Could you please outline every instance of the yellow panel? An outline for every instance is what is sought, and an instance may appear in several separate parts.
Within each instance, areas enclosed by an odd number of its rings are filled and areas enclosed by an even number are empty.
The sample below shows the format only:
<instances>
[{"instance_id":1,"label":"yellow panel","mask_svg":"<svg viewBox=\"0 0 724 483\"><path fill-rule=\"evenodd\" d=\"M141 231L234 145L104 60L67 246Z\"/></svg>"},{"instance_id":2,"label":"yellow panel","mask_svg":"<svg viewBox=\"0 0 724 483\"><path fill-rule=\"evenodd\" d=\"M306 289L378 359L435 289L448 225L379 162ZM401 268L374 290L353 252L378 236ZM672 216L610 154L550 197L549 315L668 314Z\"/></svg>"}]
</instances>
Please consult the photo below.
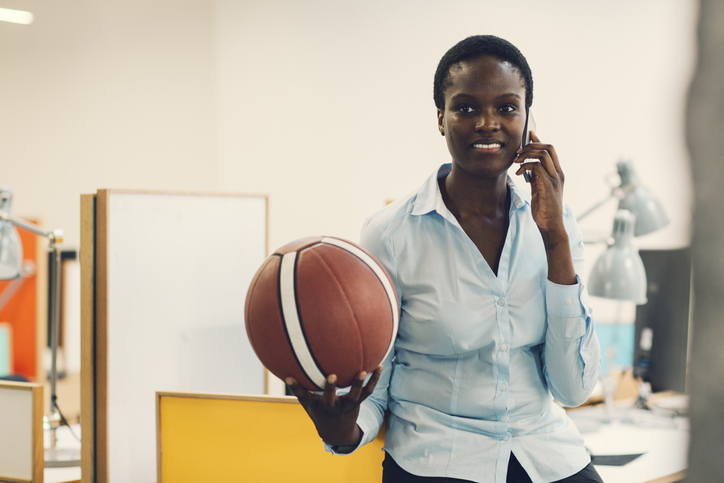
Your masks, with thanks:
<instances>
[{"instance_id":1,"label":"yellow panel","mask_svg":"<svg viewBox=\"0 0 724 483\"><path fill-rule=\"evenodd\" d=\"M162 395L159 402L161 459L161 483L177 483L206 481L221 482L242 481L272 483L304 482L325 483L358 483L382 482L383 430L376 440L349 456L331 455L325 451L313 425L299 403L284 402Z\"/></svg>"}]
</instances>

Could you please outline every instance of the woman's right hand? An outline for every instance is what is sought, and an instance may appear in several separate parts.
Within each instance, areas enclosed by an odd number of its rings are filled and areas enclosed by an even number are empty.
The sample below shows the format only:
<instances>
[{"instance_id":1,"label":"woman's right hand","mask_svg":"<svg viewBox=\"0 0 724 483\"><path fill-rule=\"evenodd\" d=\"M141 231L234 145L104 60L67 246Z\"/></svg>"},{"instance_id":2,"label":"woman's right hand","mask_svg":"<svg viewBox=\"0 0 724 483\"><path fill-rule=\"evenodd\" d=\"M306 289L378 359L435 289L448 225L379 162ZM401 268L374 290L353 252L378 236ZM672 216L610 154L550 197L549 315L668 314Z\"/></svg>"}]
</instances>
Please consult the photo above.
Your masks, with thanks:
<instances>
[{"instance_id":1,"label":"woman's right hand","mask_svg":"<svg viewBox=\"0 0 724 483\"><path fill-rule=\"evenodd\" d=\"M336 395L336 375L328 376L322 396L311 392L300 386L294 378L288 377L285 381L306 411L313 422L319 435L323 441L331 445L338 446L354 445L360 441L362 434L356 423L360 405L373 391L379 379L383 366L379 366L373 373L365 386L364 381L368 374L363 371L357 375L348 393L341 395Z\"/></svg>"}]
</instances>

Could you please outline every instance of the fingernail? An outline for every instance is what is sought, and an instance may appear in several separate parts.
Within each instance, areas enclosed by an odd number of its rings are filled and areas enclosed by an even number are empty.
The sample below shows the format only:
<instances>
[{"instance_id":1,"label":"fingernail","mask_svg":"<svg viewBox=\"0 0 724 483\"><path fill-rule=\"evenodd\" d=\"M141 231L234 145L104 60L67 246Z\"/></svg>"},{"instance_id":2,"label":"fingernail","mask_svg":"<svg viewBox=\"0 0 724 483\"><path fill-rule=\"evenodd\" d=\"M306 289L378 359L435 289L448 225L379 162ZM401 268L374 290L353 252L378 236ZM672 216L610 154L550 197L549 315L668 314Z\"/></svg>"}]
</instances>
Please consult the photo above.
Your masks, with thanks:
<instances>
[{"instance_id":1,"label":"fingernail","mask_svg":"<svg viewBox=\"0 0 724 483\"><path fill-rule=\"evenodd\" d=\"M331 385L332 384L336 383L337 378L336 375L333 374L328 377L328 381Z\"/></svg>"},{"instance_id":2,"label":"fingernail","mask_svg":"<svg viewBox=\"0 0 724 483\"><path fill-rule=\"evenodd\" d=\"M294 384L294 382L292 378L289 377L285 379L285 383L290 386L293 386Z\"/></svg>"},{"instance_id":3,"label":"fingernail","mask_svg":"<svg viewBox=\"0 0 724 483\"><path fill-rule=\"evenodd\" d=\"M358 376L358 378L361 382L362 381L366 378L367 374L365 371L362 371Z\"/></svg>"},{"instance_id":4,"label":"fingernail","mask_svg":"<svg viewBox=\"0 0 724 483\"><path fill-rule=\"evenodd\" d=\"M516 151L517 153L521 153L523 149L522 146L520 149L519 147L517 151Z\"/></svg>"}]
</instances>

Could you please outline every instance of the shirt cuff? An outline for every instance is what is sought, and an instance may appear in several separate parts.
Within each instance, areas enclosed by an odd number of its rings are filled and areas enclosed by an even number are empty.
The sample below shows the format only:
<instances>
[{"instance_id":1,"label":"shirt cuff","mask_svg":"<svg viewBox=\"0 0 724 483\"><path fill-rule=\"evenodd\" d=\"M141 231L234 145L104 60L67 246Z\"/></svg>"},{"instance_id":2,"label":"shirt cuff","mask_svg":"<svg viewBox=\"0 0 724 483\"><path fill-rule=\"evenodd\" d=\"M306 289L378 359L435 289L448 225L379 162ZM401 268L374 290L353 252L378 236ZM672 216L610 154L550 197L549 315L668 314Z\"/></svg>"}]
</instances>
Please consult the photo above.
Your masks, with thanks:
<instances>
[{"instance_id":1,"label":"shirt cuff","mask_svg":"<svg viewBox=\"0 0 724 483\"><path fill-rule=\"evenodd\" d=\"M334 454L345 455L353 453L361 444L364 439L364 431L360 429L361 435L359 440L356 444L348 445L331 445L324 442L325 450Z\"/></svg>"},{"instance_id":2,"label":"shirt cuff","mask_svg":"<svg viewBox=\"0 0 724 483\"><path fill-rule=\"evenodd\" d=\"M564 318L576 318L584 316L586 312L581 295L582 285L578 276L576 276L577 283L573 285L559 285L547 279L546 296L546 303L548 315Z\"/></svg>"}]
</instances>

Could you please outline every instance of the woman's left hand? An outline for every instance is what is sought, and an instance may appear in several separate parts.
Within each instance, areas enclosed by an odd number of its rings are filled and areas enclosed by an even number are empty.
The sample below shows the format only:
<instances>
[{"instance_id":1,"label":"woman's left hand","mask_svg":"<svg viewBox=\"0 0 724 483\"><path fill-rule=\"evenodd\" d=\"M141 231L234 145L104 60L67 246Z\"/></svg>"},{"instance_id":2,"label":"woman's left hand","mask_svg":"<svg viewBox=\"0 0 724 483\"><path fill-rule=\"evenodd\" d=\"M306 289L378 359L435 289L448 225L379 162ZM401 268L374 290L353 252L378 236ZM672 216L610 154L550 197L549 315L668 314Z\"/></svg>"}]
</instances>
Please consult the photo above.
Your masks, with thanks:
<instances>
[{"instance_id":1,"label":"woman's left hand","mask_svg":"<svg viewBox=\"0 0 724 483\"><path fill-rule=\"evenodd\" d=\"M548 279L556 284L569 285L575 284L577 280L570 249L568 237L563 220L563 194L564 176L554 146L542 143L535 133L531 131L531 143L518 150L518 155L513 161L520 164L529 159L538 159L539 163L535 162L525 166L521 165L515 174L522 175L529 168L531 179L531 190L532 196L531 207L533 218L541 233L546 251L546 255L548 263Z\"/></svg>"},{"instance_id":2,"label":"woman's left hand","mask_svg":"<svg viewBox=\"0 0 724 483\"><path fill-rule=\"evenodd\" d=\"M535 132L531 131L531 143L519 149L514 162L521 165L515 175L521 175L529 169L531 180L531 192L532 196L531 207L534 220L545 238L547 234L553 234L565 229L563 222L563 201L564 174L561 168L555 148L551 145L541 143ZM540 161L523 164L532 159Z\"/></svg>"}]
</instances>

